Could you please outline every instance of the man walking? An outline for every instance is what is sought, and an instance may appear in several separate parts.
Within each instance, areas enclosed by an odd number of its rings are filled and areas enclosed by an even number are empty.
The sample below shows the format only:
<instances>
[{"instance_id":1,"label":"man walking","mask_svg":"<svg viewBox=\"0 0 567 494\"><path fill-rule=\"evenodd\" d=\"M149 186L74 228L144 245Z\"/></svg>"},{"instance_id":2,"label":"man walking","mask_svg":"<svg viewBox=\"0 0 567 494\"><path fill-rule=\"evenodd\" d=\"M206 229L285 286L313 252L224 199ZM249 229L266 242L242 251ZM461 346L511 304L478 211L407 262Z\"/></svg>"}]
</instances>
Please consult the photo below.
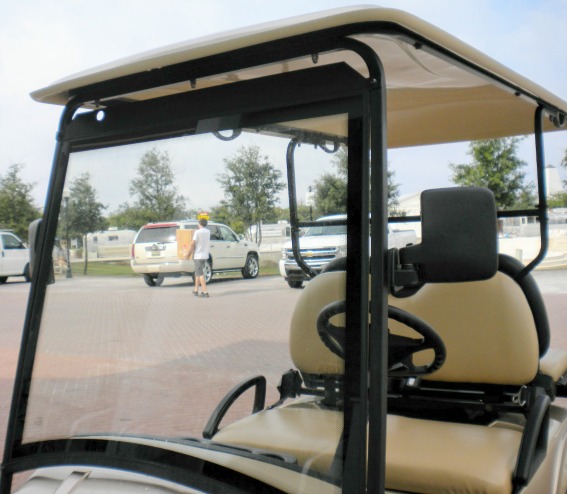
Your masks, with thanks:
<instances>
[{"instance_id":1,"label":"man walking","mask_svg":"<svg viewBox=\"0 0 567 494\"><path fill-rule=\"evenodd\" d=\"M203 218L198 221L198 230L194 233L189 254L193 254L193 257L195 268L194 276L195 282L194 296L199 296L198 290L200 284L202 288L201 298L208 298L209 296L206 285L205 274L205 267L209 258L210 244L210 231L206 228L207 224L207 220Z\"/></svg>"}]
</instances>

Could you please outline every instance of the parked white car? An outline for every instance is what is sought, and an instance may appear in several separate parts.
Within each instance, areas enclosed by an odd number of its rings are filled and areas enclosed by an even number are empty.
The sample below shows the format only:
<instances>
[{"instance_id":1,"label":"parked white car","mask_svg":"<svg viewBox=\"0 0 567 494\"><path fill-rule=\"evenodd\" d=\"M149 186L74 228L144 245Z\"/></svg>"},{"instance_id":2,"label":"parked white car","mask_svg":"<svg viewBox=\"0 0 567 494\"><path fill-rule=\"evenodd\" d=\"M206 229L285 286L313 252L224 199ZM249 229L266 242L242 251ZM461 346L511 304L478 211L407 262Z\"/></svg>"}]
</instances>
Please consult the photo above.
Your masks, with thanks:
<instances>
[{"instance_id":1,"label":"parked white car","mask_svg":"<svg viewBox=\"0 0 567 494\"><path fill-rule=\"evenodd\" d=\"M30 259L29 254L29 250L18 236L9 231L0 231L0 284L6 283L8 277L17 276L23 276L26 281L30 282L30 269L29 265Z\"/></svg>"},{"instance_id":2,"label":"parked white car","mask_svg":"<svg viewBox=\"0 0 567 494\"><path fill-rule=\"evenodd\" d=\"M185 258L181 250L188 250L189 245L184 246L179 244L177 230L195 230L199 227L197 220L175 222L151 223L143 226L136 235L132 248L131 267L135 273L143 274L146 284L152 287L161 285L165 277L176 277L184 275L194 275L194 263L192 259ZM214 273L236 271L241 271L244 278L255 278L259 272L259 250L257 245L232 231L228 226L210 221L206 227L211 231L211 245L210 256L205 269L206 283L210 281Z\"/></svg>"},{"instance_id":3,"label":"parked white car","mask_svg":"<svg viewBox=\"0 0 567 494\"><path fill-rule=\"evenodd\" d=\"M300 253L306 264L313 270L318 273L323 269L325 265L336 258L345 257L347 252L346 240L347 236L346 224L340 225L311 226L299 240ZM300 288L305 280L309 279L305 272L298 266L292 248L292 244L290 240L282 247L282 257L279 263L279 269L281 276L285 278L291 288ZM417 243L416 231L410 230L396 230L389 224L388 229L388 241L389 247L400 248ZM346 220L346 215L333 215L320 218L316 221Z\"/></svg>"}]
</instances>

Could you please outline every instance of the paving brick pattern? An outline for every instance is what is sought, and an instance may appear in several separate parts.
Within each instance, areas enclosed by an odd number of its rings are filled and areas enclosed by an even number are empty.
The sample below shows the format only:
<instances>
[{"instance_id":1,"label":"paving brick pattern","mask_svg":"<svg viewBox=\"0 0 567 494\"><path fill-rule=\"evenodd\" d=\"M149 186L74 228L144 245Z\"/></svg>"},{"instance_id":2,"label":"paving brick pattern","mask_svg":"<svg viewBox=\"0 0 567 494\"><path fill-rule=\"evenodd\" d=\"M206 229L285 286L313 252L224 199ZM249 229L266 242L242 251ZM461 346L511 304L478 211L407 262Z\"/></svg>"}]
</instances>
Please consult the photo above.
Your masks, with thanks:
<instances>
[{"instance_id":1,"label":"paving brick pattern","mask_svg":"<svg viewBox=\"0 0 567 494\"><path fill-rule=\"evenodd\" d=\"M43 333L40 341L41 351L36 364L37 387L32 388L26 439L107 430L116 432L198 437L212 410L229 389L242 380L256 374L266 375L268 382L268 404L277 399L276 384L282 372L293 367L288 354L287 337L292 308L301 291L291 289L278 277L249 280L222 280L209 286L211 297L207 299L193 298L191 285L185 280L168 280L159 288L148 288L140 278L77 278L61 279L49 289L47 309L43 318ZM9 403L29 285L21 282L9 282L0 287L0 312L3 321L0 333L0 438L3 444ZM567 271L541 273L542 289L550 316L553 346L567 350ZM231 412L229 420L249 413L251 399L244 399Z\"/></svg>"},{"instance_id":2,"label":"paving brick pattern","mask_svg":"<svg viewBox=\"0 0 567 494\"><path fill-rule=\"evenodd\" d=\"M279 278L263 278L256 280L234 280L210 285L210 299L194 298L189 283L167 282L160 288L147 288L141 280L98 280L79 278L56 283L50 290L42 323L41 351L36 362L34 379L41 378L31 392L28 427L25 432L25 440L33 440L48 434L54 436L105 430L149 434L199 436L210 414L225 393L237 383L255 374L265 375L269 379L270 399L275 402L275 386L282 372L292 367L287 346L287 339L291 310L300 291L289 289Z\"/></svg>"}]
</instances>

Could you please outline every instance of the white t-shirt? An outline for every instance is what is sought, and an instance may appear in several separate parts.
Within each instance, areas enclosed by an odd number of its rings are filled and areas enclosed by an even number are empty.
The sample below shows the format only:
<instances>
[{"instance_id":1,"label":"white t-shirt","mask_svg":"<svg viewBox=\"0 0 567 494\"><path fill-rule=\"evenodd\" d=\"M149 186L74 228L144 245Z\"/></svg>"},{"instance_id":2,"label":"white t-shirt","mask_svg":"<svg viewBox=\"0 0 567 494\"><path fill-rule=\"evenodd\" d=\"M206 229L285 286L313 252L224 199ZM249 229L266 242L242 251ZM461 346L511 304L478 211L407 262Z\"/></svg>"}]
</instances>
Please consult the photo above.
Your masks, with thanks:
<instances>
[{"instance_id":1,"label":"white t-shirt","mask_svg":"<svg viewBox=\"0 0 567 494\"><path fill-rule=\"evenodd\" d=\"M209 259L210 243L210 231L206 228L198 228L193 235L193 240L195 243L195 249L193 257L195 259Z\"/></svg>"}]
</instances>

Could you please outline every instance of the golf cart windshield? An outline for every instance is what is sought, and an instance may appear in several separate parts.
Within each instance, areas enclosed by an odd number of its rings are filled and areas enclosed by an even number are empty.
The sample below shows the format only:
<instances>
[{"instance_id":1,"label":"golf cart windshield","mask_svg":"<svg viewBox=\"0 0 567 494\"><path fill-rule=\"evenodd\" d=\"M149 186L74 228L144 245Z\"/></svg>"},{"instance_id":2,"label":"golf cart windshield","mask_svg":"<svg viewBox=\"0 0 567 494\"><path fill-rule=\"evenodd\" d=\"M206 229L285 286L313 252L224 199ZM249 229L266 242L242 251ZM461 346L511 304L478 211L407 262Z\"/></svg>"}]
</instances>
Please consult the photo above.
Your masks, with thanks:
<instances>
[{"instance_id":1,"label":"golf cart windshield","mask_svg":"<svg viewBox=\"0 0 567 494\"><path fill-rule=\"evenodd\" d=\"M5 452L1 493L9 492L12 474L57 464L120 469L155 477L182 486L214 492L384 492L388 373L405 377L406 356L388 355L388 295L398 289L396 276L421 276L421 269L386 269L389 252L388 219L422 239L420 200L399 204L387 196L390 179L420 175L430 188L447 185L430 181L431 168L402 158L409 148L528 135L537 145L528 165L535 180L543 173L542 134L564 124L567 103L431 26L397 10L355 8L293 20L172 47L75 75L32 94L38 101L65 105L40 239ZM288 219L298 265L304 269L299 241L311 236L346 235L346 270L315 277L304 290L290 290L277 274L283 240L251 233ZM191 255L196 228L185 238L177 226L169 226L171 242L158 241L151 227L107 256L88 240L89 234L111 228L137 231L149 223L179 224L200 217L225 225L246 238L209 244L206 287ZM498 213L502 252L516 252L513 232L532 227L538 235L523 259L531 266L540 261L547 247L545 195L541 185L533 191L540 203ZM444 363L443 344L436 340L426 351L426 362L409 369L420 375L435 371ZM315 217L308 207L311 186L321 190L332 181ZM49 285L54 239L61 239L65 256ZM314 218L332 214L345 215L337 224L318 225ZM391 156L400 156L396 177L387 174ZM327 307L338 300L344 303L331 316ZM411 279L410 290L421 288L422 278ZM331 290L320 284L331 277L336 281Z\"/></svg>"}]
</instances>

